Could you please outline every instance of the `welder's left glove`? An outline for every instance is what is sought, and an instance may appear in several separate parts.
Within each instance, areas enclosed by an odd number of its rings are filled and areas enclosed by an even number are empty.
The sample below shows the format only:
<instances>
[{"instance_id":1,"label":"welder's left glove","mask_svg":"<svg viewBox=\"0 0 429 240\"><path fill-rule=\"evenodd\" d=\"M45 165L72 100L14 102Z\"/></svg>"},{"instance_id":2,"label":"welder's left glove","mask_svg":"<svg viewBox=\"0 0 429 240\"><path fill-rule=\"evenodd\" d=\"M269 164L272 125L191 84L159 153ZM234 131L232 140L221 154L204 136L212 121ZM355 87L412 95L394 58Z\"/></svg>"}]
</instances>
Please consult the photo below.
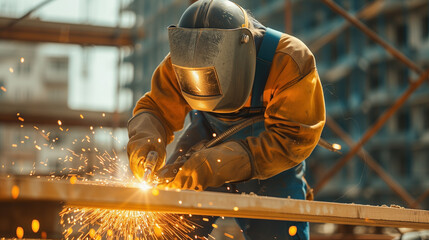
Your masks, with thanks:
<instances>
[{"instance_id":1,"label":"welder's left glove","mask_svg":"<svg viewBox=\"0 0 429 240\"><path fill-rule=\"evenodd\" d=\"M228 182L236 182L250 179L252 176L252 169L250 159L250 154L245 146L242 145L243 143L235 141L229 141L211 148L205 148L192 154L190 158L185 163L178 172L173 181L166 185L168 188L189 189L202 191L208 187L218 187Z\"/></svg>"}]
</instances>

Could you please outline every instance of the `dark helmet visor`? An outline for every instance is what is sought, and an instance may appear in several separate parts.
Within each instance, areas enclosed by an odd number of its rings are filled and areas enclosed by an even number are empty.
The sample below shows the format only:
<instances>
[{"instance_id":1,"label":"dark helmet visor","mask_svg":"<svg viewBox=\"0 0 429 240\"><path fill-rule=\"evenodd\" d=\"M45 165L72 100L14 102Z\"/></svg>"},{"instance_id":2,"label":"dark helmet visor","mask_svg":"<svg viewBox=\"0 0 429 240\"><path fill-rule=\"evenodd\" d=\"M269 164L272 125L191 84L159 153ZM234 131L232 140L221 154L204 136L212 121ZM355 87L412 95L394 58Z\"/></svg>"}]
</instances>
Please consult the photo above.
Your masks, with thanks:
<instances>
[{"instance_id":1,"label":"dark helmet visor","mask_svg":"<svg viewBox=\"0 0 429 240\"><path fill-rule=\"evenodd\" d=\"M216 71L214 67L192 68L178 66L173 64L174 70L182 91L186 93L191 95L204 97L213 96L217 96L222 95L218 78Z\"/></svg>"}]
</instances>

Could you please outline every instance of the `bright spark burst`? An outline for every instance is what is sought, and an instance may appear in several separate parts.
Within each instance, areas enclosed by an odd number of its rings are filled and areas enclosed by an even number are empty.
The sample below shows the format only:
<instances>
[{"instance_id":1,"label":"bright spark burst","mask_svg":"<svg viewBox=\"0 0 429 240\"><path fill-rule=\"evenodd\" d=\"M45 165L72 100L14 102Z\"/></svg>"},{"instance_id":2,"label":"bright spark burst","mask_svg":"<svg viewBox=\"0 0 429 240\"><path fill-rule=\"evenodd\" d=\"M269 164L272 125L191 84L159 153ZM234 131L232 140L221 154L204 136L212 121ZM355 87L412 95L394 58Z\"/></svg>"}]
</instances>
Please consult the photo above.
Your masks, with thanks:
<instances>
[{"instance_id":1,"label":"bright spark burst","mask_svg":"<svg viewBox=\"0 0 429 240\"><path fill-rule=\"evenodd\" d=\"M143 190L144 191L149 190L147 189L152 189L153 187L152 185L146 182L140 182L142 183L138 184L139 188Z\"/></svg>"},{"instance_id":2,"label":"bright spark burst","mask_svg":"<svg viewBox=\"0 0 429 240\"><path fill-rule=\"evenodd\" d=\"M89 132L59 148L55 144L61 138L51 136L51 130L32 125L32 129L38 133L33 136L42 136L43 139L26 136L19 142L13 143L11 147L20 147L24 142L33 143L35 148L40 151L60 151L65 154L55 159L59 164L65 166L58 171L50 173L49 180L65 180L72 184L86 184L109 185L128 187L138 186L145 191L149 190L155 196L159 195L159 190L150 184L138 184L130 172L127 159L121 161L114 149L107 151L96 145L95 139L97 131L107 133L117 143L121 143L109 130L102 127L89 126ZM165 213L109 209L65 207L60 214L64 237L68 239L141 239L145 240L166 239L193 239L186 235L198 227L185 217L181 215ZM33 169L28 175L40 178L36 173L36 164L47 167L51 159L45 159L33 165ZM71 134L62 121L58 120L58 127L64 135ZM19 197L19 188L15 185L11 191L14 199ZM24 123L24 118L17 112L18 123ZM38 222L33 222L34 232L37 228ZM81 113L80 118L85 119Z\"/></svg>"},{"instance_id":3,"label":"bright spark burst","mask_svg":"<svg viewBox=\"0 0 429 240\"><path fill-rule=\"evenodd\" d=\"M154 239L193 239L186 235L195 228L192 222L179 215L163 213L122 210L91 208L64 208L60 214L61 218L61 223L64 229L63 233L65 238L75 237L78 239L84 239L90 237L94 239L100 236L99 238L118 239L141 239L145 240ZM73 233L78 233L78 235L72 236Z\"/></svg>"},{"instance_id":4,"label":"bright spark burst","mask_svg":"<svg viewBox=\"0 0 429 240\"><path fill-rule=\"evenodd\" d=\"M148 240L157 239L193 239L186 235L197 227L189 220L180 215L165 213L124 210L91 208L64 207L60 215L64 231L63 232L65 239L138 239ZM102 152L97 152L96 156L98 160L96 166L93 166L94 171L86 174L92 177L96 176L94 184L125 186L137 186L146 191L151 189L153 196L159 195L159 190L147 183L135 183L134 179L130 177L130 174L123 174L128 172L128 166L121 163L116 153L110 154L106 151ZM88 164L88 159L70 149L67 149L71 155ZM76 181L73 179L82 178L80 181L86 181L88 176L79 176L73 175L70 179L71 183ZM70 156L68 160L73 161ZM112 176L120 176L116 178Z\"/></svg>"}]
</instances>

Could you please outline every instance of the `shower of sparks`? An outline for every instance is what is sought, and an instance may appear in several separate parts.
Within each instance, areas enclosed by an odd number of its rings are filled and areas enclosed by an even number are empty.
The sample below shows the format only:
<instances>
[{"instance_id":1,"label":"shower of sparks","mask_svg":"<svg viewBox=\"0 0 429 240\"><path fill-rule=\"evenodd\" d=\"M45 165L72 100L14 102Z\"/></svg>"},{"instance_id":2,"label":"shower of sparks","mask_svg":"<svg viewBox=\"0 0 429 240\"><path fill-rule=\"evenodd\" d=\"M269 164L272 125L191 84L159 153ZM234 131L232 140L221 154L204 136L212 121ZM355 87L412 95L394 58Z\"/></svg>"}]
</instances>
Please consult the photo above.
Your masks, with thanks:
<instances>
[{"instance_id":1,"label":"shower of sparks","mask_svg":"<svg viewBox=\"0 0 429 240\"><path fill-rule=\"evenodd\" d=\"M193 239L185 235L196 228L193 223L179 215L173 214L124 210L120 210L93 208L64 208L60 214L61 218L61 223L64 229L63 233L65 238L71 238L73 233L78 234L73 236L77 239L85 239L89 237L93 239L155 239Z\"/></svg>"},{"instance_id":2,"label":"shower of sparks","mask_svg":"<svg viewBox=\"0 0 429 240\"><path fill-rule=\"evenodd\" d=\"M96 145L95 138L98 132L103 132L112 138L114 142L120 143L117 137L101 126L89 126L89 132L81 137L74 137L71 143L64 143L60 146L56 145L57 141L67 139L55 134L55 129L49 130L33 125L32 129L37 133L32 136L26 136L11 145L15 148L27 143L32 144L37 150L47 152L60 153L59 157L55 159L47 158L34 163L29 175L37 177L36 166L48 167L53 160L60 167L54 172L49 173L48 180L52 181L59 180L65 180L73 184L83 183L87 184L110 185L129 187L139 187L155 196L159 195L159 190L148 184L137 183L129 170L128 161L120 159L115 150L106 150ZM184 216L175 214L152 212L90 208L64 207L60 214L65 239L152 239L193 239L187 235L198 227ZM67 135L72 134L59 119L58 126L60 133ZM18 198L19 188L15 185L11 190L13 199ZM37 220L33 220L32 231L38 231L40 224ZM17 119L22 123L25 117L17 112ZM81 120L85 117L81 114Z\"/></svg>"}]
</instances>

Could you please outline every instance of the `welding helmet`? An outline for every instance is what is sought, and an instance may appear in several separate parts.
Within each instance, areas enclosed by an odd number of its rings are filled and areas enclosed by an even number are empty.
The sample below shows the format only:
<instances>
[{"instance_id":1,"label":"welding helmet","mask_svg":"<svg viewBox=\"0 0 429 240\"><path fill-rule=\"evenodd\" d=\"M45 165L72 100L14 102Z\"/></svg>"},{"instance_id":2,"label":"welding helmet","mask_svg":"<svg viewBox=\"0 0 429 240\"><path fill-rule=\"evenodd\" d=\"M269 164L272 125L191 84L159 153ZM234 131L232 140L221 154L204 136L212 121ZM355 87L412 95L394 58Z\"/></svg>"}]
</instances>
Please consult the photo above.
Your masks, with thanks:
<instances>
[{"instance_id":1,"label":"welding helmet","mask_svg":"<svg viewBox=\"0 0 429 240\"><path fill-rule=\"evenodd\" d=\"M246 11L235 3L225 0L200 0L188 7L181 17L177 26L169 26L168 33L172 65L181 89L182 95L191 107L197 110L224 113L233 112L243 107L250 95L254 79L256 60L256 50L253 36L248 28L248 19Z\"/></svg>"}]
</instances>

